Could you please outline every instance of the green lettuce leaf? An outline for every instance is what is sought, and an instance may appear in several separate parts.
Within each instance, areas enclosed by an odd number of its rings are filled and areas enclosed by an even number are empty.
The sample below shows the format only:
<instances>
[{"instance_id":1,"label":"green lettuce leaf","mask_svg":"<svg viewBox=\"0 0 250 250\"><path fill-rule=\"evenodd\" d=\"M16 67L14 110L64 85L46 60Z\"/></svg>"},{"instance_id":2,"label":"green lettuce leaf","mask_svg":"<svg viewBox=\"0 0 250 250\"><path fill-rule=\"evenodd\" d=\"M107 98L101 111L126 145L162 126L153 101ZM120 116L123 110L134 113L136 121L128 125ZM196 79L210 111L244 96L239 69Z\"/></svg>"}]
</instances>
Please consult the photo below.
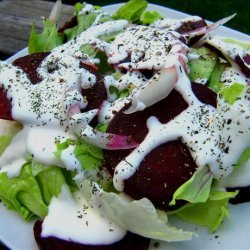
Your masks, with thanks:
<instances>
[{"instance_id":1,"label":"green lettuce leaf","mask_svg":"<svg viewBox=\"0 0 250 250\"><path fill-rule=\"evenodd\" d=\"M140 18L140 22L144 25L148 25L151 24L160 19L163 18L159 13L160 12L154 11L147 11L143 12Z\"/></svg>"},{"instance_id":2,"label":"green lettuce leaf","mask_svg":"<svg viewBox=\"0 0 250 250\"><path fill-rule=\"evenodd\" d=\"M228 102L231 105L240 97L244 89L246 88L245 85L238 83L234 83L228 87L222 88L219 92L220 96L221 94L227 103Z\"/></svg>"},{"instance_id":3,"label":"green lettuce leaf","mask_svg":"<svg viewBox=\"0 0 250 250\"><path fill-rule=\"evenodd\" d=\"M247 50L250 51L250 43L248 42L243 41L234 39L232 38L222 38L221 40L225 42L234 44L238 45Z\"/></svg>"},{"instance_id":4,"label":"green lettuce leaf","mask_svg":"<svg viewBox=\"0 0 250 250\"><path fill-rule=\"evenodd\" d=\"M130 0L125 4L120 7L112 16L115 19L125 19L132 22L133 23L138 23L142 14L145 10L147 7L147 1L145 0Z\"/></svg>"},{"instance_id":5,"label":"green lettuce leaf","mask_svg":"<svg viewBox=\"0 0 250 250\"><path fill-rule=\"evenodd\" d=\"M95 22L98 15L100 15L100 13L95 11L87 13L78 16L79 10L77 14L76 12L77 24L77 25L71 28L66 29L64 32L67 38L67 40L70 40L80 34L87 29ZM112 21L114 19L108 15L104 15L98 20L97 24L103 23L108 21Z\"/></svg>"},{"instance_id":6,"label":"green lettuce leaf","mask_svg":"<svg viewBox=\"0 0 250 250\"><path fill-rule=\"evenodd\" d=\"M19 123L15 121L12 121L0 119L0 156L4 152L7 147L11 142L15 135L22 129L22 125Z\"/></svg>"},{"instance_id":7,"label":"green lettuce leaf","mask_svg":"<svg viewBox=\"0 0 250 250\"><path fill-rule=\"evenodd\" d=\"M103 157L103 153L101 149L97 147L86 143L82 141L80 143L76 145L74 152L74 153L79 161L80 161L81 165L84 170L94 169L98 169L102 164L104 159Z\"/></svg>"},{"instance_id":8,"label":"green lettuce leaf","mask_svg":"<svg viewBox=\"0 0 250 250\"><path fill-rule=\"evenodd\" d=\"M102 149L99 148L95 146L88 144L82 140L81 139L77 140L72 140L70 139L57 145L57 150L54 154L60 159L62 153L64 149L68 148L69 144L74 146L74 154L80 163L83 170L84 176L87 179L96 182L100 185L101 185L104 190L113 190L112 178L111 176L106 169L102 167L104 159ZM102 129L106 130L107 126L108 125L100 125Z\"/></svg>"},{"instance_id":9,"label":"green lettuce leaf","mask_svg":"<svg viewBox=\"0 0 250 250\"><path fill-rule=\"evenodd\" d=\"M176 241L189 240L196 234L192 232L184 231L182 229L178 229L168 224L168 217L166 212L160 210L156 210L154 206L151 201L146 198L138 200L132 200L123 194L118 194L116 193L103 191L96 183L89 181L85 179L85 180L78 184L80 190L87 201L92 200L99 200L105 214L109 219L121 227L129 231L147 238L149 238L166 241Z\"/></svg>"},{"instance_id":10,"label":"green lettuce leaf","mask_svg":"<svg viewBox=\"0 0 250 250\"><path fill-rule=\"evenodd\" d=\"M35 30L35 24L33 23L30 34L28 46L29 54L35 53L38 52L48 52L55 48L63 43L63 35L59 33L58 33L56 24L53 22L49 20L45 19L44 21L43 19L43 32L38 34Z\"/></svg>"},{"instance_id":11,"label":"green lettuce leaf","mask_svg":"<svg viewBox=\"0 0 250 250\"><path fill-rule=\"evenodd\" d=\"M233 198L237 195L238 191L234 192L211 192L208 199L205 203L197 203L195 204L189 203L177 210L169 213L170 214L174 214L184 220L198 225L207 227L211 233L216 231L222 222L225 216L229 218L229 213L227 209L229 198Z\"/></svg>"},{"instance_id":12,"label":"green lettuce leaf","mask_svg":"<svg viewBox=\"0 0 250 250\"><path fill-rule=\"evenodd\" d=\"M74 153L76 157L79 161L83 170L98 169L102 164L104 159L102 149L99 148L95 146L88 144L82 140L81 139L77 140L73 140L69 139L64 142L57 144L57 151L54 153L59 160L61 158L61 154L64 149L68 148L69 145L73 145L75 146Z\"/></svg>"},{"instance_id":13,"label":"green lettuce leaf","mask_svg":"<svg viewBox=\"0 0 250 250\"><path fill-rule=\"evenodd\" d=\"M236 164L234 164L234 168L235 170L237 169L244 164L249 160L250 160L250 146L246 148L241 155Z\"/></svg>"},{"instance_id":14,"label":"green lettuce leaf","mask_svg":"<svg viewBox=\"0 0 250 250\"><path fill-rule=\"evenodd\" d=\"M47 166L35 161L32 157L28 157L29 161L22 168L21 172L19 176L14 178L9 178L6 173L0 173L0 198L8 208L12 210L16 210L25 220L29 220L35 217L39 217L43 219L47 214L47 208L53 196L58 196L61 191L62 185L68 185L73 193L77 188L73 180L73 176L71 172L65 170L55 166Z\"/></svg>"},{"instance_id":15,"label":"green lettuce leaf","mask_svg":"<svg viewBox=\"0 0 250 250\"><path fill-rule=\"evenodd\" d=\"M188 62L188 66L190 70L189 77L191 81L195 81L198 79L203 79L208 80L210 77L211 73L213 70L218 58L217 54L211 50L205 47L201 47L201 48L191 50L191 53L199 55L199 58L191 60Z\"/></svg>"},{"instance_id":16,"label":"green lettuce leaf","mask_svg":"<svg viewBox=\"0 0 250 250\"><path fill-rule=\"evenodd\" d=\"M98 37L98 38L107 42L110 43L115 40L116 36L121 33L122 30L119 31L111 32L107 34L104 34Z\"/></svg>"},{"instance_id":17,"label":"green lettuce leaf","mask_svg":"<svg viewBox=\"0 0 250 250\"><path fill-rule=\"evenodd\" d=\"M105 53L105 52L102 51L90 44L85 44L81 46L80 50L85 54L91 57L99 59L99 63L96 64L96 65L98 68L98 72L101 74L103 74L109 71L113 71L113 67L108 64L107 57Z\"/></svg>"},{"instance_id":18,"label":"green lettuce leaf","mask_svg":"<svg viewBox=\"0 0 250 250\"><path fill-rule=\"evenodd\" d=\"M51 200L53 196L58 196L61 191L61 187L65 184L66 184L66 180L64 174L65 170L55 166L47 166L33 160L32 163L32 167L31 172L32 170L32 175L36 178L37 182L39 185L43 199L46 205L49 205Z\"/></svg>"},{"instance_id":19,"label":"green lettuce leaf","mask_svg":"<svg viewBox=\"0 0 250 250\"><path fill-rule=\"evenodd\" d=\"M14 210L18 212L25 220L29 220L37 216L41 218L45 217L47 213L47 206L42 197L41 191L38 183L35 178L32 174L31 169L31 164L27 164L23 166L20 176L15 178L9 178L6 173L0 173L0 197L8 209Z\"/></svg>"},{"instance_id":20,"label":"green lettuce leaf","mask_svg":"<svg viewBox=\"0 0 250 250\"><path fill-rule=\"evenodd\" d=\"M131 89L127 88L124 89L120 91L119 89L112 85L109 88L110 95L111 94L115 94L116 98L116 99L128 97L131 92Z\"/></svg>"},{"instance_id":21,"label":"green lettuce leaf","mask_svg":"<svg viewBox=\"0 0 250 250\"><path fill-rule=\"evenodd\" d=\"M212 71L211 74L209 81L209 86L213 91L217 93L223 86L223 82L222 84L221 79L222 74L225 70L226 68L230 66L228 63L224 62L217 62Z\"/></svg>"},{"instance_id":22,"label":"green lettuce leaf","mask_svg":"<svg viewBox=\"0 0 250 250\"><path fill-rule=\"evenodd\" d=\"M107 216L115 223L131 232L145 237L159 240L170 241L175 241L190 240L194 234L191 232L187 232L180 229L175 228L167 223L167 218L166 213L157 211L152 203L148 199L144 198L140 200L136 200L132 201L126 199L120 195L113 193L103 192L100 197L102 206Z\"/></svg>"},{"instance_id":23,"label":"green lettuce leaf","mask_svg":"<svg viewBox=\"0 0 250 250\"><path fill-rule=\"evenodd\" d=\"M172 202L171 200L170 205L175 205L177 199L178 200L184 200L193 203L202 202L206 202L209 196L210 191L213 178L212 174L207 166L206 166L201 169L196 171L192 177L186 182L177 189L174 194L173 197Z\"/></svg>"}]
</instances>

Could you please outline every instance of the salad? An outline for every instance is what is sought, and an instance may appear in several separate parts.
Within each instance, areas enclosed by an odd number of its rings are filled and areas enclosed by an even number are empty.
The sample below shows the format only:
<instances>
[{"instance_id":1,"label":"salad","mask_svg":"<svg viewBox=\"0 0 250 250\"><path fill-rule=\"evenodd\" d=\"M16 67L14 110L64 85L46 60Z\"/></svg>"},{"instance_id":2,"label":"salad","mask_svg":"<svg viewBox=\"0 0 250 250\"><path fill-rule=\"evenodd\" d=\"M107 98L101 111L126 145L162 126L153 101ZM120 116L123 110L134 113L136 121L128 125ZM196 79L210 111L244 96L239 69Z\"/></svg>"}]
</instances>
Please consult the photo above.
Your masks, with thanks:
<instances>
[{"instance_id":1,"label":"salad","mask_svg":"<svg viewBox=\"0 0 250 250\"><path fill-rule=\"evenodd\" d=\"M225 18L213 24L208 24L201 17L191 17L179 20L163 17L158 12L146 10L147 2L143 0L130 0L111 16L99 7L84 3L75 5L75 17L58 30L54 18L44 19L44 31L40 34L32 27L29 44L29 55L18 59L12 63L0 62L0 168L0 198L7 208L16 211L25 221L35 221L34 235L40 249L123 249L149 249L150 239L160 242L178 242L190 240L198 234L194 231L188 231L171 223L172 216L193 224L206 227L209 233L216 232L229 215L228 203L248 202L250 143L250 89L249 85L250 69L250 45L246 42L214 36L212 31L232 18ZM57 17L59 0L51 15Z\"/></svg>"}]
</instances>

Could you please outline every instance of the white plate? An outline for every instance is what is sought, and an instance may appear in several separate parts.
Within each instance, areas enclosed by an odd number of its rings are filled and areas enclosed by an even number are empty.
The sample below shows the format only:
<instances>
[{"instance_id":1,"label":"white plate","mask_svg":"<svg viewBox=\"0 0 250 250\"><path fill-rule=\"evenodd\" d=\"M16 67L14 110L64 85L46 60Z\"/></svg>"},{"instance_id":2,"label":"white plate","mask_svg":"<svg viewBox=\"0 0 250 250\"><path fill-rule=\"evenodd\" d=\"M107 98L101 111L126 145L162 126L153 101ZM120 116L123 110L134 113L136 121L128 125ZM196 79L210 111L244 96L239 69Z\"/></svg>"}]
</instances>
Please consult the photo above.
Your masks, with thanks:
<instances>
[{"instance_id":1,"label":"white plate","mask_svg":"<svg viewBox=\"0 0 250 250\"><path fill-rule=\"evenodd\" d=\"M161 243L157 249L168 249L172 250L189 249L202 249L206 250L217 249L250 249L250 239L249 235L250 227L250 203L245 203L236 206L230 205L229 209L231 214L231 220L226 219L219 231L214 234L209 234L205 228L194 226L175 219L171 222L175 225L188 230L192 230L198 233L199 237L187 242L171 243ZM7 210L0 202L0 240L13 250L36 250L38 249L33 236L33 223L26 223L14 212ZM168 18L183 18L189 15L171 9L160 6L149 4L149 10L156 10ZM250 42L249 36L234 30L225 27L220 27L214 32L221 36L232 37ZM117 4L104 7L105 11L112 13L121 5ZM28 53L26 48L7 60L11 61ZM154 249L154 242L152 242L151 249Z\"/></svg>"}]
</instances>

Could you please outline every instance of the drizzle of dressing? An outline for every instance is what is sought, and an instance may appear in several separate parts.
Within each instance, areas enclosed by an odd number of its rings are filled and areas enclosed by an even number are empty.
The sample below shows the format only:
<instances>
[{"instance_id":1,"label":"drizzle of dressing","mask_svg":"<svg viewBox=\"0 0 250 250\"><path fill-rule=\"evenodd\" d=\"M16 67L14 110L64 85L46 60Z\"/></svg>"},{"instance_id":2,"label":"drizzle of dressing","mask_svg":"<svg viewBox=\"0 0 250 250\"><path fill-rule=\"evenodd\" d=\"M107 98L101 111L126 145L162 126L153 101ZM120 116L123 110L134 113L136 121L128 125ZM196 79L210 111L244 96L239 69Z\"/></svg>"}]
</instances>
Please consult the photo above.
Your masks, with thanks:
<instances>
[{"instance_id":1,"label":"drizzle of dressing","mask_svg":"<svg viewBox=\"0 0 250 250\"><path fill-rule=\"evenodd\" d=\"M133 175L140 164L148 153L161 144L180 138L184 144L186 144L194 160L199 168L208 165L215 178L220 179L229 175L233 170L233 166L244 150L250 143L250 138L245 135L249 134L250 124L249 114L246 114L246 110L250 110L250 105L247 94L237 102L232 107L219 97L217 110L212 106L201 103L193 94L190 81L182 69L178 71L179 79L175 88L183 97L190 106L167 124L160 123L156 117L150 117L147 122L149 132L141 144L130 154L116 166L113 182L117 190L122 191L124 187L124 180L129 178Z\"/></svg>"},{"instance_id":2,"label":"drizzle of dressing","mask_svg":"<svg viewBox=\"0 0 250 250\"><path fill-rule=\"evenodd\" d=\"M175 88L188 103L189 107L167 124L162 124L154 117L150 117L147 122L149 132L144 140L129 156L119 163L115 170L114 185L118 190L123 191L123 181L133 175L146 155L157 146L166 142L180 138L188 147L199 168L208 165L216 178L223 178L232 171L233 165L249 142L249 122L242 113L243 107L242 102L237 102L232 111L226 103L219 99L218 110L202 103L195 97L192 91L190 82L186 75L182 65L186 62L187 47L177 38L175 33L157 28L139 26L127 28L124 32L117 36L115 40L111 45L98 37L122 30L128 26L128 22L124 20L107 22L98 26L97 24L103 14L101 12L94 25L77 37L69 42L54 49L50 55L41 63L38 72L43 80L38 85L33 85L22 70L7 63L0 63L0 77L2 85L7 91L8 98L12 99L12 113L14 119L23 123L24 127L16 136L0 158L0 167L11 177L17 176L24 162L27 152L31 153L36 161L49 165L56 165L71 170L75 170L84 177L79 163L73 153L74 148L70 146L62 153L61 162L53 154L56 149L56 143L68 138L75 138L69 128L70 118L68 114L72 107L76 105L83 109L87 106L87 102L80 90L91 88L96 82L96 77L88 71L80 67L80 61L91 61L80 49L82 44L93 44L109 56L109 62L128 69L144 69L157 70L178 65L177 69L179 77ZM93 210L79 191L74 199L67 188L63 187L62 192L58 198L53 198L49 208L49 213L44 222L42 236L53 236L86 244L111 244L124 237L126 232L109 221L103 214L97 203L93 203ZM106 89L113 85L122 90L133 85L137 88L142 87L147 81L143 75L137 72L130 71L118 81L105 78ZM98 115L101 122L109 122L117 111L129 101L131 97L115 100L111 95L109 100L105 101ZM86 123L96 114L96 109L84 114L76 114L75 118ZM89 136L95 138L96 134L90 126L86 125L85 129ZM93 7L86 5L81 13L93 11ZM132 62L120 63L130 56ZM178 27L178 23L172 23L170 27ZM230 120L234 120L231 125L226 123ZM230 141L235 145L229 148ZM81 132L83 128L75 128Z\"/></svg>"},{"instance_id":3,"label":"drizzle of dressing","mask_svg":"<svg viewBox=\"0 0 250 250\"><path fill-rule=\"evenodd\" d=\"M130 69L151 69L158 70L165 67L167 68L173 66L176 58L182 57L185 62L186 60L185 56L187 48L171 31L167 30L163 30L155 28L142 26L128 27L124 32L118 35L115 40L112 44L110 48L110 54L108 62L112 64L116 64L120 62L119 67ZM122 61L129 57L131 58L131 62L126 63L120 63Z\"/></svg>"},{"instance_id":4,"label":"drizzle of dressing","mask_svg":"<svg viewBox=\"0 0 250 250\"><path fill-rule=\"evenodd\" d=\"M181 27L184 23L195 22L200 21L201 19L200 17L196 16L193 16L182 19L173 19L165 18L161 20L159 20L152 24L153 27L164 29L176 30Z\"/></svg>"},{"instance_id":5,"label":"drizzle of dressing","mask_svg":"<svg viewBox=\"0 0 250 250\"><path fill-rule=\"evenodd\" d=\"M105 216L99 203L94 201L87 201L80 191L74 194L74 198L66 186L63 186L61 194L57 197L53 198L49 206L49 211L48 215L44 220L42 230L42 236L44 237L53 236L61 239L68 240L88 245L105 245L112 244L121 239L125 236L126 230L122 229L108 220Z\"/></svg>"},{"instance_id":6,"label":"drizzle of dressing","mask_svg":"<svg viewBox=\"0 0 250 250\"><path fill-rule=\"evenodd\" d=\"M32 84L25 73L19 68L5 62L1 62L0 67L0 77L3 88L7 90L7 97L12 100L12 115L15 120L20 122L24 125L24 129L16 136L0 158L1 172L7 172L9 177L14 177L19 175L22 166L25 161L27 151L34 155L34 159L42 163L51 165L55 164L61 166L61 165L50 150L55 149L55 142L61 143L57 139L64 133L63 138L72 138L72 134L68 126L69 122L68 111L77 104L81 108L87 107L87 100L81 93L82 89L91 88L96 82L96 77L88 71L80 67L80 60L87 60L86 56L80 52L80 45L93 42L105 50L108 44L97 38L101 35L121 30L127 26L127 21L122 20L109 22L99 25L95 25L76 38L54 49L48 57L43 61L38 69L38 73L43 80L39 83L35 85ZM46 140L39 135L45 135ZM55 132L51 134L51 128ZM39 128L39 134L36 133ZM16 152L14 156L12 152ZM29 146L27 148L27 141Z\"/></svg>"},{"instance_id":7,"label":"drizzle of dressing","mask_svg":"<svg viewBox=\"0 0 250 250\"><path fill-rule=\"evenodd\" d=\"M248 83L250 80L250 79L245 76L238 68L232 67L227 67L222 74L221 77L220 81L222 82L224 86L229 86L234 83L239 83L244 85L248 85Z\"/></svg>"}]
</instances>

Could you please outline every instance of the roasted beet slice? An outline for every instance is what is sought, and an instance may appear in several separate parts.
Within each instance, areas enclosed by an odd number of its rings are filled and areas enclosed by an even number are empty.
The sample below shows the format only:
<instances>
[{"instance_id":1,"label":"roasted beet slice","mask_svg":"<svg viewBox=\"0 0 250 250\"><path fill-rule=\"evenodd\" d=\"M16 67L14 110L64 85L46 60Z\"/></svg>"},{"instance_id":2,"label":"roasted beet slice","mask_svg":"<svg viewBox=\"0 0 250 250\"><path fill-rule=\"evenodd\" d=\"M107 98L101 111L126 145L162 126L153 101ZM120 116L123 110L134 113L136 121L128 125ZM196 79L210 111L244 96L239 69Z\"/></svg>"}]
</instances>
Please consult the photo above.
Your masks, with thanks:
<instances>
[{"instance_id":1,"label":"roasted beet slice","mask_svg":"<svg viewBox=\"0 0 250 250\"><path fill-rule=\"evenodd\" d=\"M76 16L75 16L72 18L63 25L58 31L60 33L62 33L67 29L75 27L78 23Z\"/></svg>"},{"instance_id":2,"label":"roasted beet slice","mask_svg":"<svg viewBox=\"0 0 250 250\"><path fill-rule=\"evenodd\" d=\"M7 97L7 93L4 89L0 87L0 119L12 120L12 119L11 108L12 110L11 99L10 101Z\"/></svg>"},{"instance_id":3,"label":"roasted beet slice","mask_svg":"<svg viewBox=\"0 0 250 250\"><path fill-rule=\"evenodd\" d=\"M242 72L248 77L250 77L250 54L246 54L242 59L238 54L235 58L235 62L240 66ZM248 67L245 65L246 63L248 66Z\"/></svg>"},{"instance_id":4,"label":"roasted beet slice","mask_svg":"<svg viewBox=\"0 0 250 250\"><path fill-rule=\"evenodd\" d=\"M34 236L40 250L119 250L147 250L149 246L149 239L133 234L128 232L125 237L121 240L111 245L85 245L70 241L66 241L55 237L49 237L43 238L41 235L42 227L42 223L41 221L37 221L34 226Z\"/></svg>"},{"instance_id":5,"label":"roasted beet slice","mask_svg":"<svg viewBox=\"0 0 250 250\"><path fill-rule=\"evenodd\" d=\"M196 165L191 156L188 149L180 140L176 140L161 145L152 151L147 155L134 175L125 181L125 187L124 191L132 197L138 199L145 197L149 198L157 207L166 210L172 208L167 205L172 200L172 196L176 189L190 178L195 171ZM173 90L167 98L142 111L130 114L124 114L122 110L115 116L109 125L108 132L123 135L130 135L139 143L143 140L147 133L146 120L151 116L156 116L162 123L166 123L183 111L188 105L177 91ZM111 151L105 150L104 154L105 158L106 166L112 175L115 168L119 162L131 152L130 150L121 150ZM216 94L205 86L198 84L193 84L193 90L200 101L216 106Z\"/></svg>"},{"instance_id":6,"label":"roasted beet slice","mask_svg":"<svg viewBox=\"0 0 250 250\"><path fill-rule=\"evenodd\" d=\"M13 64L14 65L19 67L25 72L32 83L35 84L41 81L42 79L37 73L37 69L40 65L43 60L47 57L49 53L45 52L40 52L42 53L36 53L22 57L19 58L14 61Z\"/></svg>"},{"instance_id":7,"label":"roasted beet slice","mask_svg":"<svg viewBox=\"0 0 250 250\"><path fill-rule=\"evenodd\" d=\"M204 19L200 18L202 19L199 20L184 22L182 24L179 28L176 29L177 32L181 34L186 34L190 32L194 31L207 26L207 24ZM197 42L203 35L200 35L189 38L188 37L188 41L182 37L179 39L183 42L186 43L186 41L189 46L191 46Z\"/></svg>"},{"instance_id":8,"label":"roasted beet slice","mask_svg":"<svg viewBox=\"0 0 250 250\"><path fill-rule=\"evenodd\" d=\"M234 198L230 199L230 203L235 204L243 203L246 202L250 202L250 186L245 186L247 187L239 187L227 188L227 191L232 192L236 191L237 190L239 191L238 195Z\"/></svg>"},{"instance_id":9,"label":"roasted beet slice","mask_svg":"<svg viewBox=\"0 0 250 250\"><path fill-rule=\"evenodd\" d=\"M83 111L85 112L89 110L99 108L104 100L108 97L107 96L106 90L102 76L98 74L94 67L90 67L92 66L86 64L80 63L80 67L87 69L89 71L96 76L97 82L92 88L88 89L82 90L82 94L87 98L88 102L88 106ZM29 55L16 59L13 63L14 65L19 67L26 72L26 73L33 84L37 84L38 83L42 80L37 73L37 69L43 60L47 57L49 53L35 53L30 55Z\"/></svg>"},{"instance_id":10,"label":"roasted beet slice","mask_svg":"<svg viewBox=\"0 0 250 250\"><path fill-rule=\"evenodd\" d=\"M88 102L88 106L83 110L85 112L89 110L100 108L101 105L103 101L107 99L107 94L106 89L103 78L100 74L98 74L94 66L89 65L87 64L81 63L80 66L96 76L96 80L97 80L96 84L91 88L82 90L82 95L87 97Z\"/></svg>"},{"instance_id":11,"label":"roasted beet slice","mask_svg":"<svg viewBox=\"0 0 250 250\"><path fill-rule=\"evenodd\" d=\"M181 34L193 31L200 28L207 26L207 24L204 19L200 18L202 19L199 20L184 22L182 24L179 28L176 29L177 32Z\"/></svg>"}]
</instances>

